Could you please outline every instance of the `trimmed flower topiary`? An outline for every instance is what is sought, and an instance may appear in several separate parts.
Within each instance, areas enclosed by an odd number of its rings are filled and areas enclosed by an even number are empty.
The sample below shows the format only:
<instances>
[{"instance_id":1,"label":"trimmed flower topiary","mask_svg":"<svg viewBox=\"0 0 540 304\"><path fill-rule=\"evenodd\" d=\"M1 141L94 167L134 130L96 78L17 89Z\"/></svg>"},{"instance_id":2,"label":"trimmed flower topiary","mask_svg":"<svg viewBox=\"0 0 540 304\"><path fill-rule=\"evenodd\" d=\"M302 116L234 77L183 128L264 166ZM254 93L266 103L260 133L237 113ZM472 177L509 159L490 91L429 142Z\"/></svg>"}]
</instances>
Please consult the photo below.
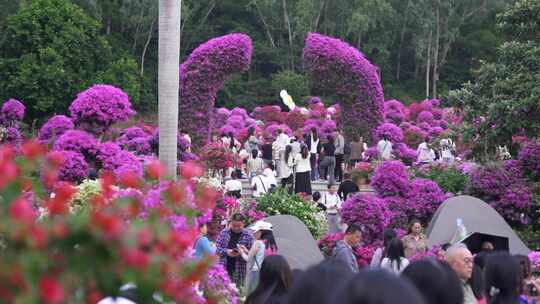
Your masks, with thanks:
<instances>
[{"instance_id":1,"label":"trimmed flower topiary","mask_svg":"<svg viewBox=\"0 0 540 304\"><path fill-rule=\"evenodd\" d=\"M78 152L84 155L87 160L94 158L97 152L98 147L98 143L96 139L90 134L84 131L78 130L68 130L58 138L54 144L53 149L56 150L62 150Z\"/></svg>"},{"instance_id":2,"label":"trimmed flower topiary","mask_svg":"<svg viewBox=\"0 0 540 304\"><path fill-rule=\"evenodd\" d=\"M400 161L384 161L376 168L371 181L371 185L379 195L383 197L390 196L405 196L409 190L409 177L406 166Z\"/></svg>"},{"instance_id":3,"label":"trimmed flower topiary","mask_svg":"<svg viewBox=\"0 0 540 304\"><path fill-rule=\"evenodd\" d=\"M74 151L61 151L63 158L63 160L59 168L58 177L61 181L64 181L78 183L82 181L88 177L89 171L89 166L84 157L81 153Z\"/></svg>"},{"instance_id":4,"label":"trimmed flower topiary","mask_svg":"<svg viewBox=\"0 0 540 304\"><path fill-rule=\"evenodd\" d=\"M377 197L371 194L358 193L348 197L348 198L343 204L341 210L342 221L345 223L353 223L363 227L362 231L363 241L368 244L380 238L385 228L390 224L390 220L392 217L392 213L384 199Z\"/></svg>"},{"instance_id":5,"label":"trimmed flower topiary","mask_svg":"<svg viewBox=\"0 0 540 304\"><path fill-rule=\"evenodd\" d=\"M368 61L360 51L342 41L315 33L311 33L307 35L305 47L303 51L302 60L305 70L319 87L334 90L340 103L342 120L344 131L348 138L368 134L369 138L371 131L383 121L384 96L377 68Z\"/></svg>"},{"instance_id":6,"label":"trimmed flower topiary","mask_svg":"<svg viewBox=\"0 0 540 304\"><path fill-rule=\"evenodd\" d=\"M3 126L8 127L12 126L13 127L18 127L20 124L24 117L26 107L19 101L15 99L10 99L4 103L1 109L0 114L0 122Z\"/></svg>"},{"instance_id":7,"label":"trimmed flower topiary","mask_svg":"<svg viewBox=\"0 0 540 304\"><path fill-rule=\"evenodd\" d=\"M396 125L392 123L384 123L380 125L375 129L375 139L378 140L382 139L383 137L384 136L393 143L398 143L402 142L404 137L403 134L402 130Z\"/></svg>"},{"instance_id":8,"label":"trimmed flower topiary","mask_svg":"<svg viewBox=\"0 0 540 304\"><path fill-rule=\"evenodd\" d=\"M389 100L384 103L384 118L386 122L394 123L399 125L401 123L406 119L406 108L400 101L394 99L390 100Z\"/></svg>"},{"instance_id":9,"label":"trimmed flower topiary","mask_svg":"<svg viewBox=\"0 0 540 304\"><path fill-rule=\"evenodd\" d=\"M183 128L193 137L193 143L199 144L210 140L211 131L213 127L212 115L217 92L222 88L223 82L234 74L246 71L251 63L252 47L251 39L246 34L231 34L212 39L201 45L193 51L186 61L180 66L180 93L179 118Z\"/></svg>"},{"instance_id":10,"label":"trimmed flower topiary","mask_svg":"<svg viewBox=\"0 0 540 304\"><path fill-rule=\"evenodd\" d=\"M70 114L74 121L76 126L90 132L97 133L103 132L113 124L126 121L135 113L132 109L128 95L120 89L113 86L100 84L101 85L95 85L77 95L77 97L69 107Z\"/></svg>"},{"instance_id":11,"label":"trimmed flower topiary","mask_svg":"<svg viewBox=\"0 0 540 304\"><path fill-rule=\"evenodd\" d=\"M64 115L55 115L48 120L39 130L38 135L39 140L43 143L52 143L58 138L66 132L66 131L74 129L74 124L72 120L68 117Z\"/></svg>"}]
</instances>

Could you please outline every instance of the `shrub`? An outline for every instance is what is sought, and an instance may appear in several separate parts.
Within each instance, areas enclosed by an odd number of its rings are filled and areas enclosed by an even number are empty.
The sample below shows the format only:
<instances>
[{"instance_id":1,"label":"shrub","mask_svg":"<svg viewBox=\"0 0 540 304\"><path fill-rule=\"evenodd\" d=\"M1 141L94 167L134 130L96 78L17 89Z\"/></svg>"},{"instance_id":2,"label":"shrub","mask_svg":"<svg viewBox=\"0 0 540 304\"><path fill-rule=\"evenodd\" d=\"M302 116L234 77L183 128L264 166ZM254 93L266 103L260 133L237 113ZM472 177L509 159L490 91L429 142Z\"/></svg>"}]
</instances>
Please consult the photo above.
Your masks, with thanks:
<instances>
[{"instance_id":1,"label":"shrub","mask_svg":"<svg viewBox=\"0 0 540 304\"><path fill-rule=\"evenodd\" d=\"M97 196L101 193L101 184L98 180L86 179L81 183L77 187L77 192L70 204L70 212L77 213L82 212L88 208L92 204L91 199Z\"/></svg>"},{"instance_id":2,"label":"shrub","mask_svg":"<svg viewBox=\"0 0 540 304\"><path fill-rule=\"evenodd\" d=\"M41 142L51 144L58 138L66 132L66 131L74 129L74 124L72 120L68 117L63 115L55 115L48 120L40 129L38 133L38 137Z\"/></svg>"},{"instance_id":3,"label":"shrub","mask_svg":"<svg viewBox=\"0 0 540 304\"><path fill-rule=\"evenodd\" d=\"M376 168L373 177L371 181L371 185L379 195L383 197L390 196L405 196L409 189L409 185L407 168L405 166L401 161L384 161Z\"/></svg>"},{"instance_id":4,"label":"shrub","mask_svg":"<svg viewBox=\"0 0 540 304\"><path fill-rule=\"evenodd\" d=\"M291 71L286 70L276 73L271 76L271 85L272 89L276 92L280 92L282 90L286 90L293 99L296 104L305 97L309 95L309 85L308 81L304 75Z\"/></svg>"},{"instance_id":5,"label":"shrub","mask_svg":"<svg viewBox=\"0 0 540 304\"><path fill-rule=\"evenodd\" d=\"M378 140L382 139L384 135L385 137L393 143L398 143L402 142L404 138L402 130L396 125L392 123L384 123L380 125L375 129L375 139Z\"/></svg>"},{"instance_id":6,"label":"shrub","mask_svg":"<svg viewBox=\"0 0 540 304\"><path fill-rule=\"evenodd\" d=\"M449 192L458 195L463 194L469 182L467 174L463 173L454 166L449 166L447 167L439 165L433 165L423 172L417 171L415 176L432 180L445 192Z\"/></svg>"},{"instance_id":7,"label":"shrub","mask_svg":"<svg viewBox=\"0 0 540 304\"><path fill-rule=\"evenodd\" d=\"M445 194L434 181L428 179L416 178L410 183L410 189L406 196L407 200L407 213L410 218L417 218L424 222L428 222L439 206L447 199Z\"/></svg>"},{"instance_id":8,"label":"shrub","mask_svg":"<svg viewBox=\"0 0 540 304\"><path fill-rule=\"evenodd\" d=\"M63 181L67 181L75 183L81 182L83 180L88 177L89 171L89 166L84 157L81 153L74 151L61 151L63 156L63 162L59 169L59 179Z\"/></svg>"},{"instance_id":9,"label":"shrub","mask_svg":"<svg viewBox=\"0 0 540 304\"><path fill-rule=\"evenodd\" d=\"M24 6L14 15L9 18L3 31L4 38L0 43L0 76L1 98L17 97L25 101L29 107L28 112L30 119L45 117L54 111L64 112L78 91L90 83L94 82L98 73L105 69L111 57L111 49L105 37L100 34L101 27L99 23L85 14L82 9L68 1L60 0L35 0ZM55 37L50 37L53 32Z\"/></svg>"},{"instance_id":10,"label":"shrub","mask_svg":"<svg viewBox=\"0 0 540 304\"><path fill-rule=\"evenodd\" d=\"M68 130L55 141L53 148L55 150L62 150L78 152L85 156L86 159L89 160L94 158L97 152L98 144L96 139L90 134L83 131L77 130Z\"/></svg>"},{"instance_id":11,"label":"shrub","mask_svg":"<svg viewBox=\"0 0 540 304\"><path fill-rule=\"evenodd\" d=\"M128 95L118 88L108 85L95 85L78 94L77 97L69 107L70 114L74 121L75 125L90 132L96 133L100 133L106 130L115 123L127 121L129 117L135 114L131 107Z\"/></svg>"},{"instance_id":12,"label":"shrub","mask_svg":"<svg viewBox=\"0 0 540 304\"><path fill-rule=\"evenodd\" d=\"M348 198L342 206L341 211L342 219L344 223L353 223L363 227L363 239L365 243L369 244L380 238L384 229L389 225L392 214L385 200L370 194L358 193L348 197Z\"/></svg>"},{"instance_id":13,"label":"shrub","mask_svg":"<svg viewBox=\"0 0 540 304\"><path fill-rule=\"evenodd\" d=\"M10 99L4 103L1 109L0 114L0 122L3 126L8 127L19 127L21 121L23 120L26 107L19 101L14 99Z\"/></svg>"},{"instance_id":14,"label":"shrub","mask_svg":"<svg viewBox=\"0 0 540 304\"><path fill-rule=\"evenodd\" d=\"M530 141L525 143L521 150L519 151L518 158L522 168L526 175L531 178L536 180L536 179L540 178L540 146L537 141Z\"/></svg>"},{"instance_id":15,"label":"shrub","mask_svg":"<svg viewBox=\"0 0 540 304\"><path fill-rule=\"evenodd\" d=\"M315 239L317 239L325 233L326 227L326 219L324 213L319 210L317 206L306 200L298 195L292 195L287 193L283 188L273 193L266 194L257 199L257 210L264 212L269 216L273 215L288 214L296 217L305 224Z\"/></svg>"}]
</instances>

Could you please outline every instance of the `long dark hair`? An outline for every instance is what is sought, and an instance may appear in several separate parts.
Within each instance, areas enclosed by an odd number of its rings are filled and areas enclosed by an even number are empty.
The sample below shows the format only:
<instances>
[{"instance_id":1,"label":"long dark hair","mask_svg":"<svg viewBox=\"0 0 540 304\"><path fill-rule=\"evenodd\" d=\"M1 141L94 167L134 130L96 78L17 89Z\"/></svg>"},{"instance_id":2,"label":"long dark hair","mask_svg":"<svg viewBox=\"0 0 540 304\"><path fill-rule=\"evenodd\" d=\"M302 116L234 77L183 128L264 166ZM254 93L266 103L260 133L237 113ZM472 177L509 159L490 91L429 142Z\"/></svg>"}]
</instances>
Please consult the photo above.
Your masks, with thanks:
<instances>
[{"instance_id":1,"label":"long dark hair","mask_svg":"<svg viewBox=\"0 0 540 304\"><path fill-rule=\"evenodd\" d=\"M289 159L290 156L292 151L292 147L291 145L287 145L285 150L285 154L284 156L286 165L288 163Z\"/></svg>"},{"instance_id":2,"label":"long dark hair","mask_svg":"<svg viewBox=\"0 0 540 304\"><path fill-rule=\"evenodd\" d=\"M387 258L389 259L391 264L395 261L397 264L397 269L400 270L401 266L401 257L405 257L403 244L401 240L398 239L400 238L393 238L388 245L387 252Z\"/></svg>"},{"instance_id":3,"label":"long dark hair","mask_svg":"<svg viewBox=\"0 0 540 304\"><path fill-rule=\"evenodd\" d=\"M420 220L418 219L412 219L408 226L407 234L408 232L408 234L412 234L412 227L417 223L421 225L422 227L422 224Z\"/></svg>"},{"instance_id":4,"label":"long dark hair","mask_svg":"<svg viewBox=\"0 0 540 304\"><path fill-rule=\"evenodd\" d=\"M495 253L489 256L484 270L485 280L485 289L488 303L499 304L519 304L519 293L521 286L521 278L519 260L507 253L499 252L501 253ZM492 286L500 291L496 295L491 296Z\"/></svg>"},{"instance_id":5,"label":"long dark hair","mask_svg":"<svg viewBox=\"0 0 540 304\"><path fill-rule=\"evenodd\" d=\"M306 159L308 158L310 154L309 150L307 146L303 146L301 150L301 152L302 158Z\"/></svg>"},{"instance_id":6,"label":"long dark hair","mask_svg":"<svg viewBox=\"0 0 540 304\"><path fill-rule=\"evenodd\" d=\"M389 244L393 239L397 237L396 233L395 232L392 228L386 228L383 233L383 252L382 257L385 257L387 253L387 249Z\"/></svg>"},{"instance_id":7,"label":"long dark hair","mask_svg":"<svg viewBox=\"0 0 540 304\"><path fill-rule=\"evenodd\" d=\"M314 140L318 140L318 134L316 128L311 128L311 135L313 139Z\"/></svg>"},{"instance_id":8,"label":"long dark hair","mask_svg":"<svg viewBox=\"0 0 540 304\"><path fill-rule=\"evenodd\" d=\"M279 300L284 300L291 286L292 280L292 272L289 265L285 259L285 258L279 255L272 255L265 258L263 261L259 275L259 282L256 288L247 298L245 302L247 304L262 304L275 302L279 302Z\"/></svg>"},{"instance_id":9,"label":"long dark hair","mask_svg":"<svg viewBox=\"0 0 540 304\"><path fill-rule=\"evenodd\" d=\"M230 132L229 131L228 136L230 139L230 144L229 148L232 150L235 146L235 140L234 136L232 132Z\"/></svg>"},{"instance_id":10,"label":"long dark hair","mask_svg":"<svg viewBox=\"0 0 540 304\"><path fill-rule=\"evenodd\" d=\"M277 252L278 247L273 234L273 231L269 230L262 230L261 233L261 239L265 244L266 248L269 249L274 252Z\"/></svg>"}]
</instances>

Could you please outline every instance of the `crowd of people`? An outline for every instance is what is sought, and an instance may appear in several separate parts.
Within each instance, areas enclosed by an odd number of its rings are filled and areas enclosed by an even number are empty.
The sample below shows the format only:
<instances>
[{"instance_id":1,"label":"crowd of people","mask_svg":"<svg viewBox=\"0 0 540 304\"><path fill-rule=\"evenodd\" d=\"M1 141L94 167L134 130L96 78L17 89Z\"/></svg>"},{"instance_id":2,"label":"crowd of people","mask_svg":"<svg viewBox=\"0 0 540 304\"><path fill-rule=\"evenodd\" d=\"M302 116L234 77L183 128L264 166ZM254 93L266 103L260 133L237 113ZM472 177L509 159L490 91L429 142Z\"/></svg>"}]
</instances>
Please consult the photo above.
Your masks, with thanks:
<instances>
[{"instance_id":1,"label":"crowd of people","mask_svg":"<svg viewBox=\"0 0 540 304\"><path fill-rule=\"evenodd\" d=\"M494 251L490 242L482 243L482 251L473 255L464 244L444 244L436 257L427 257L411 260L415 255L426 252L428 247L419 222L414 220L409 227L409 233L400 239L393 229L386 229L383 234L383 246L375 251L370 265L363 268L359 267L353 248L362 245L362 228L354 224L348 225L342 239L336 243L331 257L305 271L291 269L286 259L279 254L279 249L274 238L272 224L264 221L258 221L246 230L243 215L234 213L228 227L220 233L214 248L204 236L206 227L201 227L201 236L195 246L196 256L201 258L207 255L217 255L233 282L239 287L244 287L246 292L246 304L311 303L315 304L334 303L363 303L367 304L406 303L431 304L480 304L485 303L508 304L539 304L540 279L534 278L529 257Z\"/></svg>"}]
</instances>

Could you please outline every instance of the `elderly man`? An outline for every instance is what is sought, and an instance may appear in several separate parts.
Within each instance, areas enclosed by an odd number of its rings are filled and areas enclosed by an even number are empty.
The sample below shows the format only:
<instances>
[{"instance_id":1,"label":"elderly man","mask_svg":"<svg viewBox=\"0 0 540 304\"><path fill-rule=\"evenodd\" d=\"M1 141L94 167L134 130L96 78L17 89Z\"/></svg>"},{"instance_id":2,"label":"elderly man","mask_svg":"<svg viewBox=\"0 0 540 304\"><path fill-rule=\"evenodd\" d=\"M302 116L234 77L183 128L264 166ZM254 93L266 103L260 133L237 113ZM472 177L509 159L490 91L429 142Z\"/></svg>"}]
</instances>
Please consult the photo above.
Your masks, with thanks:
<instances>
[{"instance_id":1,"label":"elderly man","mask_svg":"<svg viewBox=\"0 0 540 304\"><path fill-rule=\"evenodd\" d=\"M471 253L464 244L457 244L448 248L446 252L446 260L452 268L456 273L462 283L464 295L464 299L463 304L477 304L478 302L474 295L469 281L471 277L473 269L473 257Z\"/></svg>"},{"instance_id":2,"label":"elderly man","mask_svg":"<svg viewBox=\"0 0 540 304\"><path fill-rule=\"evenodd\" d=\"M230 227L222 231L219 236L216 243L217 247L217 253L220 258L220 262L226 269L231 279L235 282L237 287L243 286L246 275L246 261L241 257L238 247L242 245L249 249L251 248L253 242L253 238L250 232L246 229L244 229L244 215L237 213L232 216Z\"/></svg>"}]
</instances>

